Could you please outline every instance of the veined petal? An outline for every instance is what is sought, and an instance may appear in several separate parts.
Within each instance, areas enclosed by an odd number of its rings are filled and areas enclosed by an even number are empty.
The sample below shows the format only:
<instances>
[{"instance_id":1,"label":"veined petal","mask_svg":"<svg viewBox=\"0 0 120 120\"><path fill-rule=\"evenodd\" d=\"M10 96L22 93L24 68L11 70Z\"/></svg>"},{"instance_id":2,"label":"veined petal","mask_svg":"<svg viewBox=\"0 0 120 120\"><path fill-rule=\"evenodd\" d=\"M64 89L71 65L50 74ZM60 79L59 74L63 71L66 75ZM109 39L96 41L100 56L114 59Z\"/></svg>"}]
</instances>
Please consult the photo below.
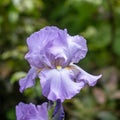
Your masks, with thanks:
<instances>
[{"instance_id":1,"label":"veined petal","mask_svg":"<svg viewBox=\"0 0 120 120\"><path fill-rule=\"evenodd\" d=\"M66 37L67 39L67 32L66 30L62 30L56 27L52 26L53 27L46 27L47 30L53 31L56 36L55 35L52 41L51 40L51 45L45 48L46 49L46 53L45 51L47 57L49 60L51 64L52 67L53 65L53 68L57 66L55 65L59 65L63 66L67 60L66 51L66 50L68 47L68 43Z\"/></svg>"},{"instance_id":2,"label":"veined petal","mask_svg":"<svg viewBox=\"0 0 120 120\"><path fill-rule=\"evenodd\" d=\"M62 30L54 26L49 26L45 28L46 30L51 31L53 32L54 36L53 37L53 41L52 45L55 46L67 46L68 44L66 37L67 39L67 30L65 29L66 30ZM55 35L56 35L56 36L55 37Z\"/></svg>"},{"instance_id":3,"label":"veined petal","mask_svg":"<svg viewBox=\"0 0 120 120\"><path fill-rule=\"evenodd\" d=\"M98 79L99 79L103 76L101 75L97 75L99 76L92 75L86 72L82 69L76 65L74 64L72 64L71 67L74 73L77 74L78 78L77 76L76 82L82 82L86 85L87 83L89 86L93 86L97 83Z\"/></svg>"},{"instance_id":4,"label":"veined petal","mask_svg":"<svg viewBox=\"0 0 120 120\"><path fill-rule=\"evenodd\" d=\"M44 104L40 105L35 106L35 105L31 103L29 104L25 104L21 102L16 106L16 114L17 120L48 120L47 104L48 103L42 103Z\"/></svg>"},{"instance_id":5,"label":"veined petal","mask_svg":"<svg viewBox=\"0 0 120 120\"><path fill-rule=\"evenodd\" d=\"M51 64L48 58L45 54L45 53L41 51L41 53L39 52L40 53L36 52L32 51L34 52L29 52L25 55L25 59L27 59L30 64L31 65L39 69L43 68L47 66L51 67Z\"/></svg>"},{"instance_id":6,"label":"veined petal","mask_svg":"<svg viewBox=\"0 0 120 120\"><path fill-rule=\"evenodd\" d=\"M37 32L35 32L27 38L27 42L29 50L32 51L38 51L42 50L47 46L51 43L49 42L52 42L57 36L57 34L56 34L58 30L58 28L56 27L46 27L42 29Z\"/></svg>"},{"instance_id":7,"label":"veined petal","mask_svg":"<svg viewBox=\"0 0 120 120\"><path fill-rule=\"evenodd\" d=\"M47 66L52 68L53 66L53 59L55 63L56 62L56 58L60 58L63 60L61 61L66 62L64 61L66 59L66 55L63 53L65 53L64 51L67 47L68 46L67 37L67 32L66 30L62 30L56 27L52 26L48 26L44 28L39 31L34 33L29 37L28 36L27 42L29 50L25 57L32 66L39 68L43 68ZM51 56L52 54L52 58ZM62 62L61 64L63 64ZM57 48L59 49L56 49ZM54 50L55 49L57 50Z\"/></svg>"},{"instance_id":8,"label":"veined petal","mask_svg":"<svg viewBox=\"0 0 120 120\"><path fill-rule=\"evenodd\" d=\"M43 58L39 57L37 52L28 52L25 56L25 58L30 64L31 65L37 68L43 68L44 66L43 62L41 61L42 59Z\"/></svg>"},{"instance_id":9,"label":"veined petal","mask_svg":"<svg viewBox=\"0 0 120 120\"><path fill-rule=\"evenodd\" d=\"M68 59L65 53L65 49L61 47L50 47L52 48L48 49L49 53L49 55L48 55L50 59L53 66L64 66L64 64L66 64L67 59Z\"/></svg>"},{"instance_id":10,"label":"veined petal","mask_svg":"<svg viewBox=\"0 0 120 120\"><path fill-rule=\"evenodd\" d=\"M47 102L46 102L41 105L37 105L37 110L38 108L39 116L42 118L39 120L48 120L48 113Z\"/></svg>"},{"instance_id":11,"label":"veined petal","mask_svg":"<svg viewBox=\"0 0 120 120\"><path fill-rule=\"evenodd\" d=\"M70 54L69 58L71 61L71 62L76 63L80 62L78 61L84 58L86 56L87 50L86 40L81 36L77 35L76 36L72 36L68 35L67 38L67 39L69 43L69 50Z\"/></svg>"},{"instance_id":12,"label":"veined petal","mask_svg":"<svg viewBox=\"0 0 120 120\"><path fill-rule=\"evenodd\" d=\"M20 92L22 92L26 89L30 87L34 86L35 82L35 78L37 77L37 72L35 68L33 66L28 72L28 74L26 75L27 76L19 80L20 90Z\"/></svg>"},{"instance_id":13,"label":"veined petal","mask_svg":"<svg viewBox=\"0 0 120 120\"><path fill-rule=\"evenodd\" d=\"M74 74L70 71L72 70L67 69L63 69L59 70L55 69L45 69L41 71L39 75L40 79L40 81L42 89L42 94L48 98L50 100L55 101L59 99L63 102L65 99L69 99L71 98L78 93L79 93L80 90L83 86L83 84L77 83L72 80L74 76Z\"/></svg>"},{"instance_id":14,"label":"veined petal","mask_svg":"<svg viewBox=\"0 0 120 120\"><path fill-rule=\"evenodd\" d=\"M64 30L62 30L54 26L48 26L42 29L37 32L33 33L29 38L28 36L27 42L29 50L25 57L32 66L39 68L43 68L47 66L53 68L56 66L56 58L57 60L58 65L60 65L64 67L68 66L71 62L74 63L78 63L79 61L80 60L84 58L87 52L86 40L81 36L75 35L77 36L71 36L68 34L66 29Z\"/></svg>"}]
</instances>

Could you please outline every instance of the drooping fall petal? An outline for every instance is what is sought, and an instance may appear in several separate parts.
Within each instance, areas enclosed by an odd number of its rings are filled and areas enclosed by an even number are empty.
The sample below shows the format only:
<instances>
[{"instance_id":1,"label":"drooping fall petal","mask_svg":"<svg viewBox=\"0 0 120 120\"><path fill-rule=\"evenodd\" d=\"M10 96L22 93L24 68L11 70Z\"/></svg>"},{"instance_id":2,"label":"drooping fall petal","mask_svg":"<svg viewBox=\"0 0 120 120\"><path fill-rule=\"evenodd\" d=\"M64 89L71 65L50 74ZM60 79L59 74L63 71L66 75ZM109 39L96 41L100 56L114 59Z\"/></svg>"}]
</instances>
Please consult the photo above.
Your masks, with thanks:
<instances>
[{"instance_id":1,"label":"drooping fall petal","mask_svg":"<svg viewBox=\"0 0 120 120\"><path fill-rule=\"evenodd\" d=\"M85 86L87 83L89 86L93 86L97 83L98 79L99 79L103 76L101 75L99 75L95 76L97 75L92 75L88 73L76 65L74 64L72 64L71 67L74 73L77 74L76 82L80 83L78 82L84 82Z\"/></svg>"},{"instance_id":2,"label":"drooping fall petal","mask_svg":"<svg viewBox=\"0 0 120 120\"><path fill-rule=\"evenodd\" d=\"M52 69L53 70L49 69L44 69L46 70L41 71L39 75L40 79L40 81L42 89L42 94L45 96L50 100L55 101L59 99L63 102L65 99L69 99L71 98L78 93L79 93L80 89L85 85L83 84L79 84L73 81L74 74L70 71L72 70L64 69L60 70Z\"/></svg>"},{"instance_id":3,"label":"drooping fall petal","mask_svg":"<svg viewBox=\"0 0 120 120\"><path fill-rule=\"evenodd\" d=\"M33 66L28 72L28 74L26 75L27 76L19 80L20 90L20 92L22 92L27 88L34 86L35 82L35 78L37 77L37 72L35 68Z\"/></svg>"}]
</instances>

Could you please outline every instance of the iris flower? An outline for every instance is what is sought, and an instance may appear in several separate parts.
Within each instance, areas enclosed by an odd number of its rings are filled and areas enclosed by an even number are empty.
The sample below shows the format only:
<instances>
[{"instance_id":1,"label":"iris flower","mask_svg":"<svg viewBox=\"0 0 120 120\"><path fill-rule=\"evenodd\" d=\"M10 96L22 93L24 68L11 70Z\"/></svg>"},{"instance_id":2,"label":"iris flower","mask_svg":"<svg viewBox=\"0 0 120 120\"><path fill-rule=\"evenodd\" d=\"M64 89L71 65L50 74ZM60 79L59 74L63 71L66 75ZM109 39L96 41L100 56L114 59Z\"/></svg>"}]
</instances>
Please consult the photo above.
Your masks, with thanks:
<instances>
[{"instance_id":1,"label":"iris flower","mask_svg":"<svg viewBox=\"0 0 120 120\"><path fill-rule=\"evenodd\" d=\"M21 102L16 106L16 112L17 120L48 120L48 114L47 107L47 103L42 103L44 104L40 105L35 106L35 105L31 103L29 104L25 104Z\"/></svg>"},{"instance_id":2,"label":"iris flower","mask_svg":"<svg viewBox=\"0 0 120 120\"><path fill-rule=\"evenodd\" d=\"M78 93L79 93L82 88L87 84L90 86L94 86L99 78L101 77L101 75L95 76L90 74L86 72L78 66L75 64L77 63L86 56L87 50L86 40L81 36L77 35L73 36L71 36L68 34L66 29L62 30L54 26L48 26L34 33L27 38L27 43L29 51L28 52L25 56L25 58L29 63L31 67L27 74L25 78L23 78L19 81L20 87L20 91L22 92L26 89L35 85L35 80L36 78L40 78L40 84L42 88L42 94L50 100L55 101L59 99L63 102L66 99L70 99Z\"/></svg>"}]
</instances>

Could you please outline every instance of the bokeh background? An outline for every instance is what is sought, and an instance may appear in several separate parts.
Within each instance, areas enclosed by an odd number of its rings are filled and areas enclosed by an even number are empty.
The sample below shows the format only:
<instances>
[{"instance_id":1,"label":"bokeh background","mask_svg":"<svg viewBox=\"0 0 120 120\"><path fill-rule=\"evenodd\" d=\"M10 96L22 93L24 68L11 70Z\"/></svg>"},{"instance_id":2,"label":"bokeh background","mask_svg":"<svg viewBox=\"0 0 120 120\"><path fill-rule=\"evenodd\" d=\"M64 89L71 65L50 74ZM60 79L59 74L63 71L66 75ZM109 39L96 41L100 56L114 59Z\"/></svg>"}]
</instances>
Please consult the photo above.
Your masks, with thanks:
<instances>
[{"instance_id":1,"label":"bokeh background","mask_svg":"<svg viewBox=\"0 0 120 120\"><path fill-rule=\"evenodd\" d=\"M120 0L0 0L0 120L16 120L15 113L15 105L22 101L27 103L32 102L36 104L42 103L46 99L43 97L41 97L41 90L37 82L36 87L26 90L22 95L19 91L18 81L21 77L25 76L29 68L29 64L27 62L24 58L25 53L27 52L26 39L30 34L40 29L45 26L49 25L53 25L57 26L62 29L67 28L70 35L74 35L78 34L84 36L87 40L88 47L89 51L85 59L84 59L79 62L79 66L88 72L95 75L99 74L103 74L103 77L100 79L95 87L90 87L86 86L80 93L70 100L66 100L64 103L64 107L66 116L65 120L120 120Z\"/></svg>"}]
</instances>

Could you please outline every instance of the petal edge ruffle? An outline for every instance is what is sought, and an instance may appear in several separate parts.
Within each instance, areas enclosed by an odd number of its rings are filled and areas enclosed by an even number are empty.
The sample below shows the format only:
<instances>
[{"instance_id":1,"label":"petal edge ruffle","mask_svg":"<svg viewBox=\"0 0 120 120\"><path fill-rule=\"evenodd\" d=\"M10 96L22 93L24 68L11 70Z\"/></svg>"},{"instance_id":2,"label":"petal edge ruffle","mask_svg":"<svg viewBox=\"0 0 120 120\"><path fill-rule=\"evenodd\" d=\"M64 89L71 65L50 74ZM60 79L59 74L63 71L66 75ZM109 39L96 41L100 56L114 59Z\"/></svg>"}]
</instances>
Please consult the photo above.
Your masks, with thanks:
<instances>
[{"instance_id":1,"label":"petal edge ruffle","mask_svg":"<svg viewBox=\"0 0 120 120\"><path fill-rule=\"evenodd\" d=\"M65 99L69 99L71 98L78 93L79 93L80 90L83 86L83 84L77 83L72 80L72 79L74 76L74 75L70 70L66 69L59 70L55 69L49 70L51 69L44 69L46 70L42 70L40 74L38 75L41 80L40 81L42 89L42 94L45 96L50 100L55 101L59 99L63 102Z\"/></svg>"},{"instance_id":2,"label":"petal edge ruffle","mask_svg":"<svg viewBox=\"0 0 120 120\"><path fill-rule=\"evenodd\" d=\"M32 67L28 72L28 74L26 75L27 76L19 80L20 90L20 92L22 92L26 89L30 87L34 86L35 82L35 78L37 77L37 73L36 69Z\"/></svg>"},{"instance_id":3,"label":"petal edge ruffle","mask_svg":"<svg viewBox=\"0 0 120 120\"><path fill-rule=\"evenodd\" d=\"M71 66L74 73L77 74L78 78L77 76L76 82L82 82L86 85L87 83L89 86L93 86L97 83L98 79L99 79L103 76L101 75L96 75L98 76L92 75L90 74L85 71L76 65L74 64L71 65Z\"/></svg>"}]
</instances>

